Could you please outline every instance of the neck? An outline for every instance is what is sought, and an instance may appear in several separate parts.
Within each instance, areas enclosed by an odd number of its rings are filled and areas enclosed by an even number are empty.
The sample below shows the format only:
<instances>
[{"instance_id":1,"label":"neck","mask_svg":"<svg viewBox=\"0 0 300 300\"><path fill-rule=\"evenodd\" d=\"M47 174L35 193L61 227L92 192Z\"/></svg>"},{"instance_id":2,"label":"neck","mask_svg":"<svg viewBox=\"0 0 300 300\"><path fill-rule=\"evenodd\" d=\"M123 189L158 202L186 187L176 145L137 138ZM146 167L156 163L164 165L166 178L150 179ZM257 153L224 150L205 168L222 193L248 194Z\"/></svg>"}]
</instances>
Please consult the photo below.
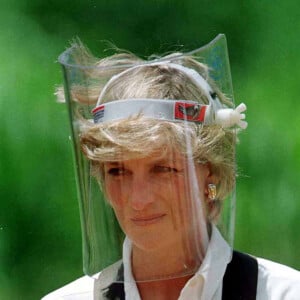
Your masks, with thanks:
<instances>
[{"instance_id":1,"label":"neck","mask_svg":"<svg viewBox=\"0 0 300 300\"><path fill-rule=\"evenodd\" d=\"M138 281L161 279L176 278L183 277L187 275L194 274L201 264L202 258L195 254L191 249L183 248L177 245L170 245L167 247L163 247L153 250L147 250L141 249L133 245L132 252L132 270L135 280Z\"/></svg>"},{"instance_id":2,"label":"neck","mask_svg":"<svg viewBox=\"0 0 300 300\"><path fill-rule=\"evenodd\" d=\"M181 290L183 289L187 282L193 275L189 275L187 276L164 280L144 282L137 282L137 286L142 300L150 300L154 299L159 300L174 300L179 298Z\"/></svg>"}]
</instances>

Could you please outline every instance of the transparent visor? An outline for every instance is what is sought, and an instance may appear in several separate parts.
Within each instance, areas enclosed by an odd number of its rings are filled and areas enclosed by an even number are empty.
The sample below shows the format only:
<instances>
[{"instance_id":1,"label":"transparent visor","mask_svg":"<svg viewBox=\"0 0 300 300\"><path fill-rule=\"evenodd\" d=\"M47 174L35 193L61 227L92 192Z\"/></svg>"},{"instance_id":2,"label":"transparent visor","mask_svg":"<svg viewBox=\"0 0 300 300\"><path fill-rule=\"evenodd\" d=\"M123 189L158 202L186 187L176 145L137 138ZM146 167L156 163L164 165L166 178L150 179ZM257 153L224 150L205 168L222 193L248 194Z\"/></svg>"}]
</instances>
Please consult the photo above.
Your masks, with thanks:
<instances>
[{"instance_id":1,"label":"transparent visor","mask_svg":"<svg viewBox=\"0 0 300 300\"><path fill-rule=\"evenodd\" d=\"M76 45L64 52L59 58L64 74L64 90L69 112L74 150L83 240L84 272L96 278L101 277L102 282L159 280L193 275L198 272L210 246L212 237L217 231L231 246L233 241L235 200L234 196L235 178L235 128L244 126L241 113L235 120L229 120L225 116L234 112L231 81L225 35L221 35L204 47L185 54L177 53L152 61L144 61L126 54L120 54L97 61L80 45Z\"/></svg>"}]
</instances>

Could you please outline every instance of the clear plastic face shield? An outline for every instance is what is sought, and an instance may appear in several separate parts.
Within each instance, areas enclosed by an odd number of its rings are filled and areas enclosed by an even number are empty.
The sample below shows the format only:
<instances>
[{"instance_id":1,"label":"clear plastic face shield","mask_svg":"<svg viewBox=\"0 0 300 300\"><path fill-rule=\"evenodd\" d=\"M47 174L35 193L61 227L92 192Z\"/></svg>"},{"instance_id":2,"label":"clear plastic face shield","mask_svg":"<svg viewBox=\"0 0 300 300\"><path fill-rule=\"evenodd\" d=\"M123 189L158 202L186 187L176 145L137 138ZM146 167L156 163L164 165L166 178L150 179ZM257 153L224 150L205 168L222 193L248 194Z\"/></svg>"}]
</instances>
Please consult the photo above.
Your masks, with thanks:
<instances>
[{"instance_id":1,"label":"clear plastic face shield","mask_svg":"<svg viewBox=\"0 0 300 300\"><path fill-rule=\"evenodd\" d=\"M82 227L84 268L86 274L97 277L101 270L124 270L114 281L133 280L137 281L158 280L192 275L198 270L205 256L213 230L217 228L231 246L233 241L235 204L235 137L237 128L245 128L244 113L245 105L234 107L230 72L225 35L220 35L209 44L192 52L183 54L178 53L152 61L144 61L126 54L120 54L97 61L80 45L74 46L62 54L59 59L64 71L64 89L70 117Z\"/></svg>"}]
</instances>

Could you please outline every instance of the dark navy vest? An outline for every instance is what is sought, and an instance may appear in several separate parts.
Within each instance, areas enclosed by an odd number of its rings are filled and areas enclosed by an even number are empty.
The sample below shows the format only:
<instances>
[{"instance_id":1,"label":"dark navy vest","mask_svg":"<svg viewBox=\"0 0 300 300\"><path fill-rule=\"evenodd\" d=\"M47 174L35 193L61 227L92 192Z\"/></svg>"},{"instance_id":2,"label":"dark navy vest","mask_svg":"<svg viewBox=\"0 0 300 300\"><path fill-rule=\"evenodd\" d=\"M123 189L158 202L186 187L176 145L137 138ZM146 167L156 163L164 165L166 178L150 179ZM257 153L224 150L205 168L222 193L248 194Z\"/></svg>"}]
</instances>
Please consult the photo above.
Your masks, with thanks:
<instances>
[{"instance_id":1,"label":"dark navy vest","mask_svg":"<svg viewBox=\"0 0 300 300\"><path fill-rule=\"evenodd\" d=\"M231 261L228 265L224 276L223 281L222 300L255 300L256 298L257 283L258 273L258 264L256 259L246 254L241 253L233 250L233 256ZM123 265L119 270L117 277L119 282L115 282L110 285L105 292L105 297L109 300L124 300L125 298L123 279Z\"/></svg>"}]
</instances>

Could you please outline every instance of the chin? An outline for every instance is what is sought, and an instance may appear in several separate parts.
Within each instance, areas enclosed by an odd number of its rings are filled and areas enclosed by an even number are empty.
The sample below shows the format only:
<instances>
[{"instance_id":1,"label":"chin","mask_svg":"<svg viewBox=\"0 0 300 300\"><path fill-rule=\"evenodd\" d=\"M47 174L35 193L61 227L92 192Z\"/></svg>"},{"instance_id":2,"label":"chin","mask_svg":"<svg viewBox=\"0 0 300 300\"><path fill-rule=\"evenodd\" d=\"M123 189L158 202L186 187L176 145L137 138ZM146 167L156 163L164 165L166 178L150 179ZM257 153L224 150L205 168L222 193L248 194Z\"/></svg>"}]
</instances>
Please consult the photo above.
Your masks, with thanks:
<instances>
[{"instance_id":1,"label":"chin","mask_svg":"<svg viewBox=\"0 0 300 300\"><path fill-rule=\"evenodd\" d=\"M137 248L142 251L149 252L153 251L158 250L162 247L164 243L156 236L152 237L147 237L145 234L145 236L137 238L138 237L129 237L131 240L133 244L133 246Z\"/></svg>"}]
</instances>

